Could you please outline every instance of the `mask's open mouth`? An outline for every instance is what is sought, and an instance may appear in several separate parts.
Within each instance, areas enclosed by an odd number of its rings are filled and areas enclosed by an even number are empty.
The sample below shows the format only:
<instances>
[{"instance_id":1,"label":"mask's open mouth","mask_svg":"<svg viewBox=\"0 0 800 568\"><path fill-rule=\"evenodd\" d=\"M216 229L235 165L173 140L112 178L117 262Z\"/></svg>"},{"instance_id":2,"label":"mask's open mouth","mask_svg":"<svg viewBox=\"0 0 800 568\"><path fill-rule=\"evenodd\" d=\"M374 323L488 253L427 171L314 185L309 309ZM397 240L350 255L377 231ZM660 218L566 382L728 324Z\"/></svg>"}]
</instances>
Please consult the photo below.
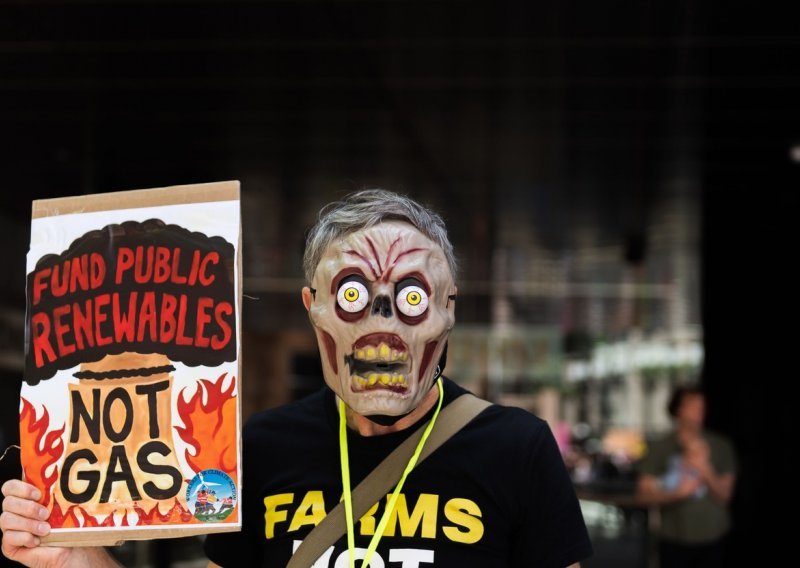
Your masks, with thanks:
<instances>
[{"instance_id":1,"label":"mask's open mouth","mask_svg":"<svg viewBox=\"0 0 800 568\"><path fill-rule=\"evenodd\" d=\"M401 393L407 391L410 379L409 375L411 367L409 354L406 344L395 334L375 333L361 338L354 343L352 354L345 356L345 361L349 368L351 379L351 386L354 392L370 391L378 389L389 390Z\"/></svg>"}]
</instances>

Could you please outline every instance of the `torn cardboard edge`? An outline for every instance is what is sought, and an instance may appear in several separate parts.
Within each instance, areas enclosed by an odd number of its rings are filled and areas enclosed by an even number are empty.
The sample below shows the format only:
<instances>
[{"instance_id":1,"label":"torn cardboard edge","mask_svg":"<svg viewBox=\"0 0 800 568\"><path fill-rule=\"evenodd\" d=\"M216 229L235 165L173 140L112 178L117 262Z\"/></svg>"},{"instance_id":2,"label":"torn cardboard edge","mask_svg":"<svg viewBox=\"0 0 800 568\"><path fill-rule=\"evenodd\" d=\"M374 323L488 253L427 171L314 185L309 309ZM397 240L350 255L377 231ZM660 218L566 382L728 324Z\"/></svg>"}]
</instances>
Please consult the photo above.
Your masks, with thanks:
<instances>
[{"instance_id":1,"label":"torn cardboard edge","mask_svg":"<svg viewBox=\"0 0 800 568\"><path fill-rule=\"evenodd\" d=\"M201 184L180 185L149 189L132 190L37 200L32 202L32 219L71 214L150 207L233 200L240 200L240 183L236 180Z\"/></svg>"}]
</instances>

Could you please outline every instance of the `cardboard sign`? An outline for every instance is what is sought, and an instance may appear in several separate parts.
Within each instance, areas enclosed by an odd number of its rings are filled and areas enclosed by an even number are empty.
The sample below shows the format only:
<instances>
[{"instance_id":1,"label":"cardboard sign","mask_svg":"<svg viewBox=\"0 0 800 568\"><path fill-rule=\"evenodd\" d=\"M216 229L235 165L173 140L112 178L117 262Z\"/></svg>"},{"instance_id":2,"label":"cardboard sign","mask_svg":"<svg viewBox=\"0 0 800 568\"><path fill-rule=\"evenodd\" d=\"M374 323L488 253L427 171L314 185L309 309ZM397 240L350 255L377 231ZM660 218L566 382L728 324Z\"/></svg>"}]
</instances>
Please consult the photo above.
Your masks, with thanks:
<instances>
[{"instance_id":1,"label":"cardboard sign","mask_svg":"<svg viewBox=\"0 0 800 568\"><path fill-rule=\"evenodd\" d=\"M240 529L240 363L241 243L238 181L35 201L27 266L27 295L25 375L21 393L20 422L23 478L41 489L53 531L42 542L57 544L106 544L125 540L172 537Z\"/></svg>"}]
</instances>

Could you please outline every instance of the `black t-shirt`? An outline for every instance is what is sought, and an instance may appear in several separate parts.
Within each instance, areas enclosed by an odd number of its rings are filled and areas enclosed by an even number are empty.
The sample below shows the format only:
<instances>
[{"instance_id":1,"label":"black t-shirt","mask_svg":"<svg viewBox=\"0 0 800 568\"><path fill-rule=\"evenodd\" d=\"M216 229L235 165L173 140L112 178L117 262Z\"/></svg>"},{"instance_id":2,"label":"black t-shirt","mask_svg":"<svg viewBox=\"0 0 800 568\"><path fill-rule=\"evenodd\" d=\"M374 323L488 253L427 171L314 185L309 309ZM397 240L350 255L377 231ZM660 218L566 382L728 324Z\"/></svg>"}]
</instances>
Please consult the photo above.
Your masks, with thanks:
<instances>
[{"instance_id":1,"label":"black t-shirt","mask_svg":"<svg viewBox=\"0 0 800 568\"><path fill-rule=\"evenodd\" d=\"M544 421L523 410L492 405L415 468L408 477L371 564L372 568L451 567L563 567L589 556L592 549L574 491L549 427ZM259 413L248 421L243 434L243 532L209 535L204 546L209 559L222 566L284 567L303 538L340 500L342 492L338 442L338 416L333 392L326 388L311 396L284 407ZM386 435L365 437L348 430L351 483L354 487L412 432L414 428ZM356 558L362 558L388 501L384 499L355 524ZM345 535L314 564L314 568L335 568L348 565L347 539ZM466 392L450 380L445 380L444 405Z\"/></svg>"}]
</instances>

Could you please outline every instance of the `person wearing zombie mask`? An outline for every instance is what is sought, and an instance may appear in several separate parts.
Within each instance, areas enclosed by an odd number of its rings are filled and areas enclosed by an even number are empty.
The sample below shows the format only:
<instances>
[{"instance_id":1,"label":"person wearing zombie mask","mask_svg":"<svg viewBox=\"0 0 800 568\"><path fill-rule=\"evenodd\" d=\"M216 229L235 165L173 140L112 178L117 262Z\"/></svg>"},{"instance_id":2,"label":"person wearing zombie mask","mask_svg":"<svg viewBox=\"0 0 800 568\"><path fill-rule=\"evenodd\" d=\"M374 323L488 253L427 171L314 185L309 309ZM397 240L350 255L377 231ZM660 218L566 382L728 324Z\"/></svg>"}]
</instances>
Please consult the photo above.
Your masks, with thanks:
<instances>
[{"instance_id":1,"label":"person wearing zombie mask","mask_svg":"<svg viewBox=\"0 0 800 568\"><path fill-rule=\"evenodd\" d=\"M204 546L212 566L286 566L306 535L400 443L423 425L436 422L439 411L467 392L442 375L449 333L455 322L456 287L454 254L441 217L407 197L381 190L364 190L324 208L307 238L304 267L308 285L302 289L302 298L319 343L325 388L295 403L254 415L243 429L242 532L208 535ZM589 556L592 550L578 502L548 424L523 410L491 405L400 480L402 485L396 499L381 499L360 518L348 523L348 531L312 565L335 568L360 565L379 567L565 567ZM15 484L13 494L24 492Z\"/></svg>"},{"instance_id":2,"label":"person wearing zombie mask","mask_svg":"<svg viewBox=\"0 0 800 568\"><path fill-rule=\"evenodd\" d=\"M466 392L442 375L449 331L454 326L457 291L454 279L457 264L441 217L406 197L381 190L365 190L325 207L307 237L304 265L308 285L301 294L318 341L326 389L289 406L255 415L244 429L244 531L210 536L205 540L207 557L221 566L243 565L284 566L315 525L340 502L345 491L341 463L346 460L353 488L402 441L436 414L441 395L444 407ZM392 511L384 498L350 527L357 567L374 547L369 566L426 567L570 566L591 554L591 547L575 494L550 430L544 422L525 411L493 405L487 409L421 463L407 477ZM352 565L347 535L342 537L313 566L344 567ZM347 451L343 453L337 431L342 415L348 427L345 438ZM231 551L247 555L244 564Z\"/></svg>"}]
</instances>

